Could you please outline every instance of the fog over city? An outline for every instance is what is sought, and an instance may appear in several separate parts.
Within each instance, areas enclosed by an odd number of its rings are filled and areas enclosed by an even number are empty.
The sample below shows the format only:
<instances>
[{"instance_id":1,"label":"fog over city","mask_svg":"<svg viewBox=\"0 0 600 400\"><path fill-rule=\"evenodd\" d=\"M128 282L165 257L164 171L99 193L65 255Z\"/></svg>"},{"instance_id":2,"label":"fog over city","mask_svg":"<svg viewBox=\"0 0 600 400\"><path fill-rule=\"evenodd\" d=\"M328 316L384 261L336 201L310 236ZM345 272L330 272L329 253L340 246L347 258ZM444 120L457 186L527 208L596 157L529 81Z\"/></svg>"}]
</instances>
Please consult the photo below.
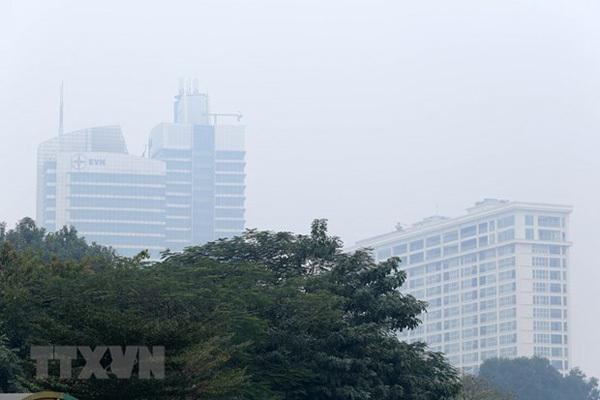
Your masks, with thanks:
<instances>
[{"instance_id":1,"label":"fog over city","mask_svg":"<svg viewBox=\"0 0 600 400\"><path fill-rule=\"evenodd\" d=\"M241 110L246 131L246 228L308 232L312 219L327 217L331 234L339 235L346 244L393 230L398 221L408 225L435 214L457 217L483 198L572 205L571 230L570 324L573 367L579 366L589 375L600 376L599 322L597 307L600 302L598 256L596 250L600 242L600 28L600 3L591 0L273 1L104 1L100 2L0 0L0 183L0 218L11 227L24 216L36 217L36 154L39 143L58 135L60 87L64 81L64 131L103 125L121 125L130 154L142 155L151 129L160 122L173 122L173 103L181 77L198 79L201 90L209 93L213 112L233 113Z\"/></svg>"}]
</instances>

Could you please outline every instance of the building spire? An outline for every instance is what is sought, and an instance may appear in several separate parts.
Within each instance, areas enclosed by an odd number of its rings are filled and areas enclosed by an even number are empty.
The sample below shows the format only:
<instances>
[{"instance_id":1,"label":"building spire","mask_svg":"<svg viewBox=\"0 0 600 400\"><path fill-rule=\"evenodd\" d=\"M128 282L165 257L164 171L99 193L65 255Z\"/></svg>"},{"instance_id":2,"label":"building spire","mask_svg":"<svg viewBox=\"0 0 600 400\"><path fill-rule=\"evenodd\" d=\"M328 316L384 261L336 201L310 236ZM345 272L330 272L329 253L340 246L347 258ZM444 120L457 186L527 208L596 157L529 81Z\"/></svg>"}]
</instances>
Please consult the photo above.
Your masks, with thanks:
<instances>
[{"instance_id":1,"label":"building spire","mask_svg":"<svg viewBox=\"0 0 600 400\"><path fill-rule=\"evenodd\" d=\"M59 136L63 135L64 131L63 122L63 114L64 110L63 97L64 81L61 81L60 94L60 105L59 124Z\"/></svg>"}]
</instances>

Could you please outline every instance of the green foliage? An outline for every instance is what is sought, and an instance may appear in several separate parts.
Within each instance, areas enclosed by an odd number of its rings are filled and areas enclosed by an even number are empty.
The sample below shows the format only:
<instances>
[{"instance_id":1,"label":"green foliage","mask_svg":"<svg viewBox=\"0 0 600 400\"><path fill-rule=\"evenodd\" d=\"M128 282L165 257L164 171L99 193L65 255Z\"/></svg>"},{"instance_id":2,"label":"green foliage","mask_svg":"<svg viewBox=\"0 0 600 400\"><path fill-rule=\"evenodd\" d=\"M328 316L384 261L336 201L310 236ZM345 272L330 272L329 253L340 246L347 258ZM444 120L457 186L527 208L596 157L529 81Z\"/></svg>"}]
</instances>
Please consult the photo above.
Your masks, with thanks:
<instances>
[{"instance_id":1,"label":"green foliage","mask_svg":"<svg viewBox=\"0 0 600 400\"><path fill-rule=\"evenodd\" d=\"M578 369L574 369L565 376L549 364L549 360L537 357L531 358L521 358L512 359L490 359L485 361L480 368L480 377L488 381L494 386L512 392L520 400L600 400L600 394L598 390L598 382L596 378L588 378Z\"/></svg>"},{"instance_id":2,"label":"green foliage","mask_svg":"<svg viewBox=\"0 0 600 400\"><path fill-rule=\"evenodd\" d=\"M0 251L0 331L7 336L6 349L18 357L18 369L6 373L5 383L23 381L30 390L47 389L63 390L85 399L317 399L377 399L440 400L454 398L460 387L457 374L440 353L430 353L422 343L409 344L398 341L396 331L415 328L420 322L416 316L425 310L425 303L397 291L407 277L395 259L376 264L368 252L342 253L340 239L328 236L325 220L314 221L310 235L249 231L243 236L190 248L179 254L167 253L162 261L151 266L143 261L144 255L130 259L116 257L110 250L87 244L70 228L48 235L29 220L24 220L12 231L6 232ZM34 365L27 357L30 345L75 345L164 345L167 351L165 380L120 380L111 375L109 380L83 380L33 379ZM74 377L82 369L81 359L74 363Z\"/></svg>"},{"instance_id":3,"label":"green foliage","mask_svg":"<svg viewBox=\"0 0 600 400\"><path fill-rule=\"evenodd\" d=\"M516 398L510 393L492 386L488 381L480 377L468 374L461 376L462 387L460 393L456 396L456 400L516 400Z\"/></svg>"}]
</instances>

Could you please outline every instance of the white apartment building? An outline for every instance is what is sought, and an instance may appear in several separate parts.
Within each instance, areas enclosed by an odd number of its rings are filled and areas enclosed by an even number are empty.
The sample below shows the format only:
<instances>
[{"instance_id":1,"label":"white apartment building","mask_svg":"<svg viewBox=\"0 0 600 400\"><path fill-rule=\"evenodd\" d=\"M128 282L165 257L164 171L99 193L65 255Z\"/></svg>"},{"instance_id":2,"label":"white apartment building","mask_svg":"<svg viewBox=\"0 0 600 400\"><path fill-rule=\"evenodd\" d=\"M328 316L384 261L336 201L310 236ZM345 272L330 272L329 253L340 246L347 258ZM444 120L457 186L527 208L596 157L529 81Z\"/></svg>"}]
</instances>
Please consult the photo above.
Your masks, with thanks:
<instances>
[{"instance_id":1,"label":"white apartment building","mask_svg":"<svg viewBox=\"0 0 600 400\"><path fill-rule=\"evenodd\" d=\"M476 373L480 364L488 358L505 357L538 356L548 358L553 366L564 373L570 368L569 299L569 217L572 210L570 206L487 199L466 210L468 214L455 218L436 216L425 219L407 228L398 225L396 231L359 241L352 249L371 247L378 262L393 256L399 257L408 279L400 290L428 302L427 313L421 317L423 322L416 330L399 332L400 339L410 342L422 341L427 343L432 351L444 352L452 364L467 372Z\"/></svg>"}]
</instances>

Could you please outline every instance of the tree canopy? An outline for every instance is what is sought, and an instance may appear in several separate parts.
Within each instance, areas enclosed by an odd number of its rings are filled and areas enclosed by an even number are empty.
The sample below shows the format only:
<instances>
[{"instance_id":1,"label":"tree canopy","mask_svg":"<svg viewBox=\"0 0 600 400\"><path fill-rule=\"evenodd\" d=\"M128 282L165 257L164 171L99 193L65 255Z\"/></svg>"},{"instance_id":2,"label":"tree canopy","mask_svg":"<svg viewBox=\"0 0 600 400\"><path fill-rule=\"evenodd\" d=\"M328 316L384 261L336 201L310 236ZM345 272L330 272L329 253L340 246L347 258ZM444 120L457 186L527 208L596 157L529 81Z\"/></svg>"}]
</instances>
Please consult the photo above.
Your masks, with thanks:
<instances>
[{"instance_id":1,"label":"tree canopy","mask_svg":"<svg viewBox=\"0 0 600 400\"><path fill-rule=\"evenodd\" d=\"M141 256L131 259L118 257L109 249L85 243L71 227L47 234L28 219L0 236L0 331L0 360L17 359L13 368L0 368L0 389L53 389L68 392L80 398L145 399L377 399L440 400L453 398L461 387L457 373L441 354L428 351L424 344L400 342L395 333L416 327L426 304L398 291L406 278L397 258L376 264L368 250L343 254L339 238L328 236L326 220L315 220L309 235L249 230L242 236L189 248L181 253L166 253L162 261L148 265ZM30 345L110 345L161 345L166 347L166 380L116 379L110 370L108 380L58 380L56 373L46 380L34 379L35 366L29 358ZM82 369L78 359L73 366L74 376Z\"/></svg>"},{"instance_id":2,"label":"tree canopy","mask_svg":"<svg viewBox=\"0 0 600 400\"><path fill-rule=\"evenodd\" d=\"M535 357L531 358L520 357L513 359L488 359L480 366L480 377L496 387L512 393L518 400L596 400L600 399L600 393L598 389L598 382L596 378L587 378L585 374L576 368L563 376L558 370L551 366L547 359Z\"/></svg>"}]
</instances>

